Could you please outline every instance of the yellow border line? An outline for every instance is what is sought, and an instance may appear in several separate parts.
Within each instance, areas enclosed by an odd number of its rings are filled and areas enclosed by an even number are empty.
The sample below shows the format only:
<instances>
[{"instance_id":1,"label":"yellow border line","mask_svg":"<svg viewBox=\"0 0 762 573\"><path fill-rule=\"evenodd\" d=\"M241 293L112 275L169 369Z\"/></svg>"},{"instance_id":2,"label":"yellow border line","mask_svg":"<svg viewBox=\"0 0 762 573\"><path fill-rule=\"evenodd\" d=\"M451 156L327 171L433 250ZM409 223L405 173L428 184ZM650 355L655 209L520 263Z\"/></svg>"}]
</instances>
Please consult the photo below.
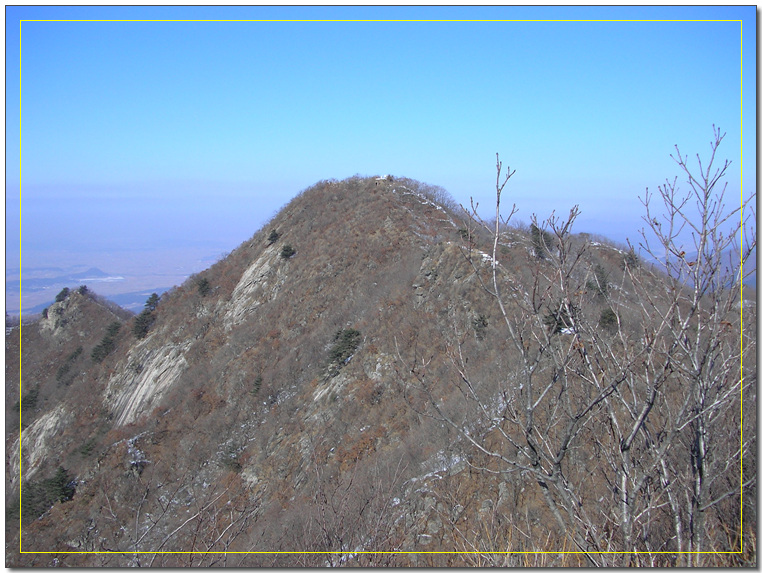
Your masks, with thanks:
<instances>
[{"instance_id":1,"label":"yellow border line","mask_svg":"<svg viewBox=\"0 0 762 573\"><path fill-rule=\"evenodd\" d=\"M741 214L741 234L740 245L742 257L740 278L741 282L740 343L741 408L740 423L740 465L741 469L740 474L740 529L739 533L741 554L743 554L744 544L744 521L743 517L744 501L743 473L744 457L744 439L743 435L744 421L744 383L745 379L743 366L744 344L744 323L743 319L744 301L744 288L743 284L744 272L743 248L745 234L743 204L744 204L743 187L743 74L743 22L741 22L741 129L741 150L740 159L741 175L740 182L742 209Z\"/></svg>"},{"instance_id":2,"label":"yellow border line","mask_svg":"<svg viewBox=\"0 0 762 573\"><path fill-rule=\"evenodd\" d=\"M401 23L405 22L418 23L436 23L459 22L473 23L514 22L541 23L577 23L588 22L593 23L608 22L659 23L657 22L672 23L678 22L695 23L742 22L742 20L732 19L701 20L679 19L657 19L653 20L647 19L638 20L614 19L574 19L566 20L544 19L428 19L421 20L415 19L285 19L171 19L164 20L148 19L123 20L101 19L77 19L73 20L43 19L32 19L28 20L20 20L19 22L152 22L252 22L293 23L306 22L327 23L334 22L339 23L343 22L388 23Z\"/></svg>"},{"instance_id":3,"label":"yellow border line","mask_svg":"<svg viewBox=\"0 0 762 573\"><path fill-rule=\"evenodd\" d=\"M318 23L362 22L367 23L440 23L455 22L478 23L512 22L533 23L601 23L605 22L634 23L679 23L728 23L737 22L741 24L741 196L743 205L743 20L733 19L704 20L662 19L651 20L589 19L574 20L536 19L489 19L485 20L459 19L454 20L362 19L306 19L182 20L155 20L151 19L121 20L70 20L20 19L19 24L19 267L21 263L21 22L35 23L58 22L64 23L131 22L149 22L153 23L170 22L207 22L211 23L228 22L293 23L313 22ZM743 372L743 285L741 295L741 500L741 551L703 551L697 552L685 551L681 552L671 551L245 551L88 551L21 551L21 417L19 413L19 554L26 554L487 554L620 554L648 555L663 554L673 555L682 554L743 554ZM19 321L19 400L21 395L21 325ZM19 317L21 313L21 282L19 278Z\"/></svg>"},{"instance_id":4,"label":"yellow border line","mask_svg":"<svg viewBox=\"0 0 762 573\"><path fill-rule=\"evenodd\" d=\"M202 554L206 555L217 554L290 554L304 555L308 554L323 555L350 555L371 554L376 555L389 554L393 555L404 554L495 554L503 555L520 554L526 555L537 554L561 554L600 555L609 554L622 555L626 554L635 555L655 555L659 554L674 555L692 554L697 555L725 554L736 555L740 552L724 551L684 551L680 552L660 551L509 551L495 550L473 551L359 551L344 550L346 551L192 551L106 551L28 551L23 553L28 554L122 554L134 555L139 554L149 555L160 554Z\"/></svg>"},{"instance_id":5,"label":"yellow border line","mask_svg":"<svg viewBox=\"0 0 762 573\"><path fill-rule=\"evenodd\" d=\"M24 553L45 554L142 554L146 555L163 554L282 554L347 555L369 554L376 555L389 554L393 555L400 554L498 554L503 555L520 554L524 555L541 554L614 555L681 555L685 554L700 555L738 555L738 551L597 551L520 551L498 550L468 551L390 551L358 550L330 551L324 551L60 551L37 551Z\"/></svg>"},{"instance_id":6,"label":"yellow border line","mask_svg":"<svg viewBox=\"0 0 762 573\"><path fill-rule=\"evenodd\" d=\"M21 531L22 527L21 510L22 488L22 458L21 437L22 433L21 424L21 382L22 376L21 369L22 365L21 354L21 298L22 294L21 287L21 261L22 253L21 216L22 210L21 199L22 195L21 190L21 173L22 169L21 162L21 95L21 23L19 23L19 132L19 239L19 342L19 377L18 386L19 406L18 421L19 425L18 442L19 467L18 482L19 492L18 491L19 512L19 552L23 553L21 546L22 538Z\"/></svg>"}]
</instances>

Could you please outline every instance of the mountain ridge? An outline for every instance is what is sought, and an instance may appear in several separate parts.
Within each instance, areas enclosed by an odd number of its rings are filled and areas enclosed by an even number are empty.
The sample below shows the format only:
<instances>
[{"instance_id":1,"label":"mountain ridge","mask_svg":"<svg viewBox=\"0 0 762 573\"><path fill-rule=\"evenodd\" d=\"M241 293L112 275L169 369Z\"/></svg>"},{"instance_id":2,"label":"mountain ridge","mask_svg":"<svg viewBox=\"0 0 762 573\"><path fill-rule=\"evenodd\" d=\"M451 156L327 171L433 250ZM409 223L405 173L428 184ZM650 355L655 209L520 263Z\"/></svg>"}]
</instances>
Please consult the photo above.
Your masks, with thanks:
<instances>
[{"instance_id":1,"label":"mountain ridge","mask_svg":"<svg viewBox=\"0 0 762 573\"><path fill-rule=\"evenodd\" d=\"M398 300L420 265L421 254L408 248L417 241L420 252L424 239L441 237L443 223L455 235L453 221L416 220L413 213L421 199L403 183L390 189L378 186L373 179L356 178L342 184L324 181L291 201L271 223L221 261L162 296L153 325L144 339L128 343L129 334L124 327L117 347L93 375L104 387L102 400L93 400L90 408L105 408L116 438L121 428L144 427L153 412L161 411L162 400L171 402L179 379L185 377L180 393L192 395L188 410L203 417L224 406L245 380L266 378L256 392L264 398L259 411L266 414L290 401L300 385L313 384L305 415L310 419L346 424L316 404L336 400L355 380L346 373L359 367L356 352L332 368L324 355L337 331L350 324L366 331L360 346L370 344L366 330L370 312L393 294L378 287L379 283L396 284L405 276L410 277L391 289ZM58 404L23 430L32 437L43 435L35 443L38 449L46 448L55 429L72 424L72 409ZM245 341L254 337L268 340L268 350L289 344L290 350L274 367L259 357L265 352ZM264 307L281 304L281 299L288 299L281 310L273 312L286 322L285 328L267 328L253 317ZM391 369L391 357L381 354L373 364L362 364L359 370L367 384ZM323 294L317 305L308 294L327 290L320 285L342 279L341 290ZM77 302L76 296L50 306L48 316L53 317ZM238 474L250 487L262 480L246 465ZM216 384L191 382L206 379L209 368L223 370ZM338 239L348 241L349 252L329 256ZM399 272L390 280L382 268L391 258ZM360 189L369 196L359 203L360 209L351 208ZM295 482L306 479L298 468L280 468L290 474L296 471ZM302 343L305 337L323 340L320 348ZM280 234L272 244L263 235L272 228ZM340 462L347 464L352 454L339 447ZM289 257L281 256L285 244L292 244L296 252ZM211 291L203 297L197 287L206 279ZM291 385L274 384L271 379L292 377ZM375 394L377 402L383 389L373 386L362 391ZM58 460L69 468L76 456L71 454ZM309 324L323 320L325 324L304 334ZM239 349L243 357L234 368L230 364ZM38 456L22 465L37 468ZM98 437L92 430L84 440L87 444ZM26 480L34 480L37 471L23 474ZM413 223L414 232L405 234L405 225ZM42 323L42 332L51 332L46 321ZM220 461L222 465L237 465L229 459ZM432 201L427 209L440 213ZM378 225L369 222L383 213ZM285 363L291 363L290 372L283 373ZM296 304L299 308L296 314L287 311ZM276 433L276 443L288 438ZM298 238L311 237L309 246ZM306 362L303 372L294 365ZM352 222L341 219L349 212ZM220 454L208 451L209 459ZM90 345L99 337L94 332ZM365 223L368 230L356 228Z\"/></svg>"},{"instance_id":2,"label":"mountain ridge","mask_svg":"<svg viewBox=\"0 0 762 573\"><path fill-rule=\"evenodd\" d=\"M77 488L69 501L18 507L22 534L6 529L7 564L47 565L46 555L18 554L18 541L26 551L57 551L58 563L73 565L366 565L440 565L468 563L461 554L439 555L424 552L464 550L477 539L457 533L487 519L496 532L508 515L524 515L529 528L560 538L538 492L525 493L523 481L490 476L494 461L469 447L468 440L443 423L444 418L464 421L471 434L496 439L494 416L510 402L495 387L516 360L510 338L487 287L493 266L491 237L460 212L442 189L404 178L353 177L343 181L325 180L305 190L228 256L169 291L137 317L119 315L76 290L50 307L42 322L20 327L18 343L6 337L6 376L6 444L13 453L6 461L6 488L12 500L22 481L29 492L50 482L62 467ZM531 300L532 268L540 264L531 232L509 226L497 246L500 266L516 293ZM623 292L625 251L598 243L579 255L585 266L576 272L583 285L598 264L607 271L612 291ZM490 397L488 419L468 421L472 410L456 385L466 375L480 381L471 388ZM603 294L587 293L585 310L596 322L605 308ZM224 551L309 551L317 554L228 555ZM196 547L224 553L176 555L140 552L185 551ZM544 563L583 564L586 557L562 556ZM459 356L469 356L468 369L458 374ZM20 452L23 474L11 469ZM136 334L140 315L148 328ZM108 349L96 362L96 347Z\"/></svg>"}]
</instances>

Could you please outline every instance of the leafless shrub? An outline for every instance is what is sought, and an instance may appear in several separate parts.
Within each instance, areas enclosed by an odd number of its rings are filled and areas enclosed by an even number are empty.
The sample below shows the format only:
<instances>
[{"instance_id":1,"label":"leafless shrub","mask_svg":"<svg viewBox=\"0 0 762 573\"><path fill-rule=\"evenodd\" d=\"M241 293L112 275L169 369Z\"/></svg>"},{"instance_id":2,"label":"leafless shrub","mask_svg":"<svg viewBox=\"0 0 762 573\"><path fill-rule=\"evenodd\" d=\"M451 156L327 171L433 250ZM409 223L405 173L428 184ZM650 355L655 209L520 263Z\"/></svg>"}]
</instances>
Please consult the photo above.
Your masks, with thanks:
<instances>
[{"instance_id":1,"label":"leafless shrub","mask_svg":"<svg viewBox=\"0 0 762 573\"><path fill-rule=\"evenodd\" d=\"M688 190L682 195L675 181L658 188L665 214L656 216L654 194L647 191L643 201L646 213L641 249L661 266L662 272L648 266L626 265L609 288L592 293L585 286L595 276L589 253L589 239L571 235L579 210L575 206L565 219L555 215L532 224L553 236L541 258L527 257L524 272L500 263L499 245L516 207L504 221L500 215L502 192L514 172L503 174L501 161L497 160L496 217L490 226L473 210L470 216L492 234L491 270L485 275L472 248L462 247L482 290L493 299L493 316L499 318L512 360L491 382L473 373L477 370L464 337L456 330L447 337L446 360L461 400L458 410L448 409L439 396L441 358L432 353L416 356L398 346L397 354L408 383L408 400L422 412L453 428L477 453L494 462L482 471L534 482L549 518L531 532L539 550L549 550L540 539L569 540L561 547L581 552L592 565L703 565L712 552L741 552L742 539L755 539L754 523L740 521L741 500L756 484L756 476L740 469L756 445L756 431L741 433L742 391L754 392L749 366L756 350L756 333L741 319L743 266L756 246L752 196L737 207L728 210L722 181L729 163L716 167L716 153L724 135L715 129L709 161L693 169L678 149L675 161L688 179ZM560 328L548 328L546 317L563 312L567 322ZM606 331L599 327L601 308L611 308ZM682 245L689 238L694 255ZM466 535L463 543L478 543Z\"/></svg>"}]
</instances>

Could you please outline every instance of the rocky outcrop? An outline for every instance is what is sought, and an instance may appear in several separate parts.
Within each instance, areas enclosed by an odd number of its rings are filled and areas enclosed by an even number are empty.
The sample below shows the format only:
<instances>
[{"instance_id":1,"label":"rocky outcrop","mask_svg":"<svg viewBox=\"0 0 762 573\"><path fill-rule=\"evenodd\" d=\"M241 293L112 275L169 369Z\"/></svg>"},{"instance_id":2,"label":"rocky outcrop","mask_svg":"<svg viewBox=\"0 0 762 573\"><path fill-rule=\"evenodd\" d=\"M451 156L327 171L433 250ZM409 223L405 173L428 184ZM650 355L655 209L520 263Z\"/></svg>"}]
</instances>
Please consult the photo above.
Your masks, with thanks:
<instances>
[{"instance_id":1,"label":"rocky outcrop","mask_svg":"<svg viewBox=\"0 0 762 573\"><path fill-rule=\"evenodd\" d=\"M224 324L227 331L246 320L247 316L263 303L275 299L281 287L285 281L285 275L283 269L278 267L279 256L277 247L273 245L269 247L246 269L234 290L230 300L226 305L227 311L224 317Z\"/></svg>"},{"instance_id":2,"label":"rocky outcrop","mask_svg":"<svg viewBox=\"0 0 762 573\"><path fill-rule=\"evenodd\" d=\"M184 355L191 345L191 341L180 344L169 344L150 350L152 336L142 344L136 347L128 356L125 362L109 380L106 391L106 401L115 418L117 426L132 423L142 414L150 411L186 368L187 362Z\"/></svg>"},{"instance_id":3,"label":"rocky outcrop","mask_svg":"<svg viewBox=\"0 0 762 573\"><path fill-rule=\"evenodd\" d=\"M50 453L51 445L55 438L73 419L73 413L67 410L61 403L52 410L44 414L31 425L22 431L20 440L21 454L19 458L19 440L14 444L12 458L20 461L20 470L17 463L9 465L12 469L11 483L18 484L19 470L25 482L34 476L46 460Z\"/></svg>"}]
</instances>

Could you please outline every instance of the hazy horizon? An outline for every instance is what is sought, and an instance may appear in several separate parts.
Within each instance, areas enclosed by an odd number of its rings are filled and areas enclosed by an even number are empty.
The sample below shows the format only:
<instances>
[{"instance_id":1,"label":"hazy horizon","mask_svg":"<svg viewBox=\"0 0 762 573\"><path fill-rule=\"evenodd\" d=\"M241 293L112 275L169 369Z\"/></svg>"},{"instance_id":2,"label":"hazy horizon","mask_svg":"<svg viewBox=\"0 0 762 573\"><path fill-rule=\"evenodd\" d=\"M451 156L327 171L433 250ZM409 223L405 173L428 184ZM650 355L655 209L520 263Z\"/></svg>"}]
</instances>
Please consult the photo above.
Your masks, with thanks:
<instances>
[{"instance_id":1,"label":"hazy horizon","mask_svg":"<svg viewBox=\"0 0 762 573\"><path fill-rule=\"evenodd\" d=\"M728 199L756 191L756 7L141 7L8 7L6 44L6 274L19 267L97 268L126 278L111 289L163 287L205 267L249 238L298 192L322 179L391 173L442 186L466 206L472 196L487 217L494 208L495 152L515 173L503 202L519 206L518 220L565 213L577 203L582 211L574 231L600 234L616 241L636 240L644 211L637 197L680 174L670 155L676 143L690 159L708 156L713 123L728 134L717 157L733 161L728 173ZM721 20L725 21L521 22L96 22L30 21L75 19L378 20ZM6 290L6 306L12 312L19 295ZM163 275L156 266L177 263Z\"/></svg>"}]
</instances>

